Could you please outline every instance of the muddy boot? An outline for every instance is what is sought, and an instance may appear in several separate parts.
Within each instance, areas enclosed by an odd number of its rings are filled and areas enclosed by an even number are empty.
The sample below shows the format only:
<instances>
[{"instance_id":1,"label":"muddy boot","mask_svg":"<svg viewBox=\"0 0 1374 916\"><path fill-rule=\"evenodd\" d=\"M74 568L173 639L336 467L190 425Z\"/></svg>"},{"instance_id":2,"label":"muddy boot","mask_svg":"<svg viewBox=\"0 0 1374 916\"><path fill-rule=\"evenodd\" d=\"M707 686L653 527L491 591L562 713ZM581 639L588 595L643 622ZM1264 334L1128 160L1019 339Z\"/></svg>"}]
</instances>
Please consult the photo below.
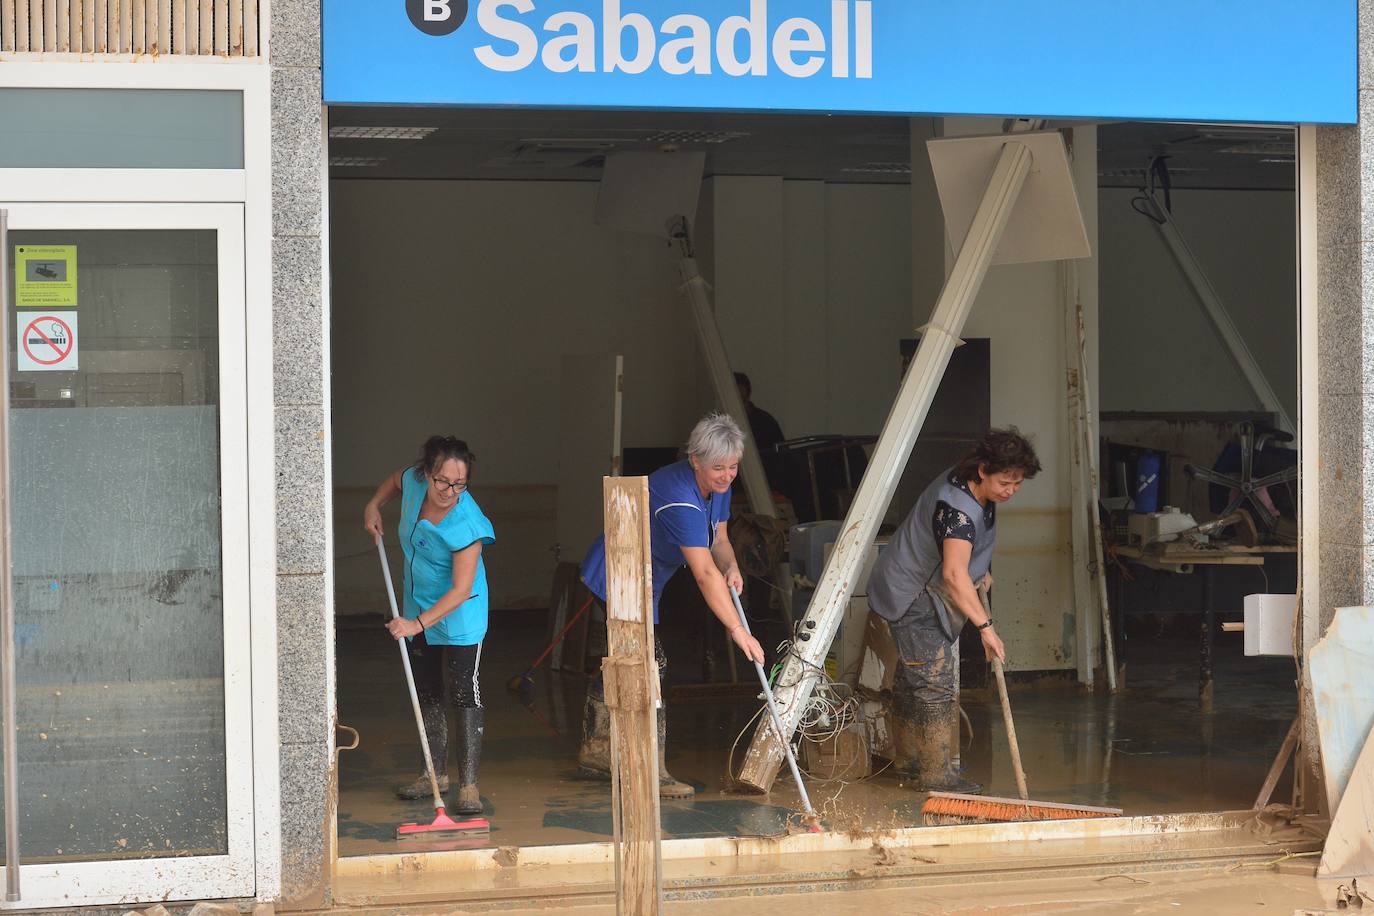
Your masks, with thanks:
<instances>
[{"instance_id":1,"label":"muddy boot","mask_svg":"<svg viewBox=\"0 0 1374 916\"><path fill-rule=\"evenodd\" d=\"M666 766L666 719L665 710L660 707L657 712L658 767L659 771L659 793L661 798L672 799L683 799L693 797L696 790L690 785L677 780L668 773Z\"/></svg>"},{"instance_id":2,"label":"muddy boot","mask_svg":"<svg viewBox=\"0 0 1374 916\"><path fill-rule=\"evenodd\" d=\"M432 796L432 789L427 774L421 774L414 782L397 788L395 793L400 799L412 800L424 798L429 800ZM446 775L442 775L437 777L440 794L446 793L450 786L449 779Z\"/></svg>"},{"instance_id":3,"label":"muddy boot","mask_svg":"<svg viewBox=\"0 0 1374 916\"><path fill-rule=\"evenodd\" d=\"M578 767L579 775L584 778L609 781L611 768L610 757L610 714L602 696L598 695L592 687L588 689L584 706L583 738L579 752Z\"/></svg>"},{"instance_id":4,"label":"muddy boot","mask_svg":"<svg viewBox=\"0 0 1374 916\"><path fill-rule=\"evenodd\" d=\"M908 769L906 782L919 792L939 791L969 794L981 794L983 786L962 777L952 764L953 737L959 716L957 700L934 704L915 704L911 711L911 718L902 723L902 729L907 730L906 747L913 752L915 767Z\"/></svg>"},{"instance_id":5,"label":"muddy boot","mask_svg":"<svg viewBox=\"0 0 1374 916\"><path fill-rule=\"evenodd\" d=\"M477 781L484 730L484 710L480 707L458 709L459 750L458 755L459 793L451 808L451 812L462 815L479 815L484 811L477 785Z\"/></svg>"}]
</instances>

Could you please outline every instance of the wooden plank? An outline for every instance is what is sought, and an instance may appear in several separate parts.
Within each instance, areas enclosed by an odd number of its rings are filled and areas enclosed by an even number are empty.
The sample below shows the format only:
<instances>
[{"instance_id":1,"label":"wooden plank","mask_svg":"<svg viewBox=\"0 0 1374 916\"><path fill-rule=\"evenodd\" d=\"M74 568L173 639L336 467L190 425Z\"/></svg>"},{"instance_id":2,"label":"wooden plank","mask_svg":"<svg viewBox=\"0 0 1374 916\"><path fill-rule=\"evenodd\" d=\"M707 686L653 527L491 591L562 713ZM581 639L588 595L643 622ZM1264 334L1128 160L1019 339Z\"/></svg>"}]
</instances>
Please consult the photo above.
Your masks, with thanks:
<instances>
[{"instance_id":1,"label":"wooden plank","mask_svg":"<svg viewBox=\"0 0 1374 916\"><path fill-rule=\"evenodd\" d=\"M145 37L144 52L156 56L159 52L160 16L160 0L144 0L145 6Z\"/></svg>"},{"instance_id":2,"label":"wooden plank","mask_svg":"<svg viewBox=\"0 0 1374 916\"><path fill-rule=\"evenodd\" d=\"M30 0L28 20L29 26L29 51L34 52L39 52L43 50L43 0Z\"/></svg>"},{"instance_id":3,"label":"wooden plank","mask_svg":"<svg viewBox=\"0 0 1374 916\"><path fill-rule=\"evenodd\" d=\"M243 16L243 0L230 0L229 4L228 25L229 29L228 44L228 52L230 56L242 56L243 52L244 29Z\"/></svg>"},{"instance_id":4,"label":"wooden plank","mask_svg":"<svg viewBox=\"0 0 1374 916\"><path fill-rule=\"evenodd\" d=\"M82 33L81 38L83 53L94 53L96 49L96 37L97 21L96 0L81 0L81 25Z\"/></svg>"},{"instance_id":5,"label":"wooden plank","mask_svg":"<svg viewBox=\"0 0 1374 916\"><path fill-rule=\"evenodd\" d=\"M172 50L171 32L172 26L171 0L158 0L158 8L157 13L158 21L156 54L170 54Z\"/></svg>"},{"instance_id":6,"label":"wooden plank","mask_svg":"<svg viewBox=\"0 0 1374 916\"><path fill-rule=\"evenodd\" d=\"M228 37L229 33L228 18L228 0L215 0L214 23L214 53L223 56L228 54Z\"/></svg>"},{"instance_id":7,"label":"wooden plank","mask_svg":"<svg viewBox=\"0 0 1374 916\"><path fill-rule=\"evenodd\" d=\"M111 49L109 38L109 0L95 0L93 11L94 21L93 39L95 53L109 53Z\"/></svg>"},{"instance_id":8,"label":"wooden plank","mask_svg":"<svg viewBox=\"0 0 1374 916\"><path fill-rule=\"evenodd\" d=\"M119 30L117 47L121 53L132 53L132 0L111 0L118 3L118 26Z\"/></svg>"},{"instance_id":9,"label":"wooden plank","mask_svg":"<svg viewBox=\"0 0 1374 916\"><path fill-rule=\"evenodd\" d=\"M199 21L198 54L208 55L213 53L213 5L212 0L199 0Z\"/></svg>"},{"instance_id":10,"label":"wooden plank","mask_svg":"<svg viewBox=\"0 0 1374 916\"><path fill-rule=\"evenodd\" d=\"M257 57L260 52L260 25L259 18L260 14L258 0L244 0L244 57Z\"/></svg>"},{"instance_id":11,"label":"wooden plank","mask_svg":"<svg viewBox=\"0 0 1374 916\"><path fill-rule=\"evenodd\" d=\"M1268 805L1274 790L1286 767L1288 761L1297 745L1300 733L1300 718L1295 718L1274 759L1253 805L1253 810L1260 810Z\"/></svg>"},{"instance_id":12,"label":"wooden plank","mask_svg":"<svg viewBox=\"0 0 1374 916\"><path fill-rule=\"evenodd\" d=\"M27 52L30 46L29 11L29 0L16 0L15 11L15 37L16 51Z\"/></svg>"},{"instance_id":13,"label":"wooden plank","mask_svg":"<svg viewBox=\"0 0 1374 916\"><path fill-rule=\"evenodd\" d=\"M606 539L608 656L603 663L606 701L611 719L615 819L621 833L617 847L617 913L641 916L662 912L660 822L656 720L659 695L656 663L654 659L648 485L647 477L607 478L603 481Z\"/></svg>"},{"instance_id":14,"label":"wooden plank","mask_svg":"<svg viewBox=\"0 0 1374 916\"><path fill-rule=\"evenodd\" d=\"M14 0L0 0L0 51L10 52L15 50L15 40L14 27L15 15Z\"/></svg>"},{"instance_id":15,"label":"wooden plank","mask_svg":"<svg viewBox=\"0 0 1374 916\"><path fill-rule=\"evenodd\" d=\"M179 54L186 53L187 26L186 5L186 0L172 0L172 23L170 53Z\"/></svg>"},{"instance_id":16,"label":"wooden plank","mask_svg":"<svg viewBox=\"0 0 1374 916\"><path fill-rule=\"evenodd\" d=\"M200 7L199 0L181 0L185 3L186 26L186 40L180 52L189 55L197 55L199 51L200 19Z\"/></svg>"},{"instance_id":17,"label":"wooden plank","mask_svg":"<svg viewBox=\"0 0 1374 916\"><path fill-rule=\"evenodd\" d=\"M69 0L55 0L56 11L57 52L69 52L72 48L72 24L70 16ZM79 37L76 47L79 51ZM49 0L50 5L54 0Z\"/></svg>"},{"instance_id":18,"label":"wooden plank","mask_svg":"<svg viewBox=\"0 0 1374 916\"><path fill-rule=\"evenodd\" d=\"M1062 307L1061 320L1064 344L1069 463L1072 579L1076 644L1075 653L1079 684L1094 687L1096 668L1099 662L1099 610L1094 601L1096 596L1088 569L1090 538L1089 524L1096 520L1087 513L1088 477L1084 449L1087 439L1083 428L1082 381L1076 356L1078 341L1076 318L1072 316L1076 299L1072 275L1067 262L1057 264L1057 276Z\"/></svg>"},{"instance_id":19,"label":"wooden plank","mask_svg":"<svg viewBox=\"0 0 1374 916\"><path fill-rule=\"evenodd\" d=\"M57 21L56 10L57 2L53 0L45 0L41 3L42 13L40 30L41 34L39 41L34 42L34 47L49 52L55 51L57 46ZM40 23L39 17L34 17L35 25Z\"/></svg>"},{"instance_id":20,"label":"wooden plank","mask_svg":"<svg viewBox=\"0 0 1374 916\"><path fill-rule=\"evenodd\" d=\"M146 0L132 0L131 19L132 26L131 51L136 54L146 53L147 47L147 34L146 30L147 22Z\"/></svg>"}]
</instances>

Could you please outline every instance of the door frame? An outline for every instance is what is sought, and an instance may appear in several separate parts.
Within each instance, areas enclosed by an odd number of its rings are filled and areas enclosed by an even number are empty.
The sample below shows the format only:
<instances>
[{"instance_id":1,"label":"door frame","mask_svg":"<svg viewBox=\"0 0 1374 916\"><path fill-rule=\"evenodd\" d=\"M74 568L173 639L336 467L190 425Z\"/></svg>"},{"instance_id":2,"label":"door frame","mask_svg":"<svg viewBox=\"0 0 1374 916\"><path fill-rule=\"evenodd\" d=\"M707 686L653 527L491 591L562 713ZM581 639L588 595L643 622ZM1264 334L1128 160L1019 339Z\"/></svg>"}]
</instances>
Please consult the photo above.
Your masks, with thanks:
<instances>
[{"instance_id":1,"label":"door frame","mask_svg":"<svg viewBox=\"0 0 1374 916\"><path fill-rule=\"evenodd\" d=\"M242 204L84 204L0 203L8 213L10 231L214 230L217 236L220 466L227 848L226 855L60 862L21 866L21 900L4 904L5 909L87 905L135 900L246 897L255 891L254 755L249 534L249 478L246 379L244 208Z\"/></svg>"},{"instance_id":2,"label":"door frame","mask_svg":"<svg viewBox=\"0 0 1374 916\"><path fill-rule=\"evenodd\" d=\"M83 65L4 57L4 87L95 89L174 89L238 91L243 95L243 170L65 169L54 175L52 170L0 169L0 201L39 203L239 203L243 205L246 362L249 557L250 567L252 726L254 757L252 764L256 870L255 898L277 900L282 889L281 784L278 671L275 408L273 366L273 328L271 110L272 73L265 56L255 59L209 58L186 63L167 58L157 61L105 62ZM136 895L88 900L92 904L164 900L166 896L155 883ZM0 901L0 910L37 905L26 900L14 905ZM264 19L261 46L266 50L268 23ZM204 899L194 892L187 899Z\"/></svg>"}]
</instances>

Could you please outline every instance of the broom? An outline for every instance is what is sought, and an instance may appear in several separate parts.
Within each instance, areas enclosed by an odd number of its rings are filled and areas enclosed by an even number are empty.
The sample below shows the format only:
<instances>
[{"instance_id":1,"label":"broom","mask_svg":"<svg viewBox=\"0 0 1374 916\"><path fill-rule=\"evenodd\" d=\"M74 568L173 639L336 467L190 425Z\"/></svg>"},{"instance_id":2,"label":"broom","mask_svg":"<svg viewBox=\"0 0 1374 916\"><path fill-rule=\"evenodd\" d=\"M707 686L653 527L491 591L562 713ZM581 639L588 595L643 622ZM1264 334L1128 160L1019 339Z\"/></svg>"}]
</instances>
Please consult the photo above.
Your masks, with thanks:
<instances>
[{"instance_id":1,"label":"broom","mask_svg":"<svg viewBox=\"0 0 1374 916\"><path fill-rule=\"evenodd\" d=\"M993 822L1057 820L1122 816L1123 809L1072 805L1029 800L1026 779L1023 768L1001 660L994 656L992 663L1020 799L1014 799L943 792L931 792L920 810L927 825L963 824ZM987 616L992 617L987 589L980 585L978 592Z\"/></svg>"},{"instance_id":2,"label":"broom","mask_svg":"<svg viewBox=\"0 0 1374 916\"><path fill-rule=\"evenodd\" d=\"M426 766L426 773L431 788L436 815L434 821L427 823L409 823L398 825L396 832L398 839L421 835L438 834L482 835L489 833L490 827L487 818L479 817L456 821L447 815L445 803L439 790L412 670L406 640L397 640L400 650L418 732ZM389 567L382 539L378 535L376 543L386 584L392 618L396 620L400 617Z\"/></svg>"}]
</instances>

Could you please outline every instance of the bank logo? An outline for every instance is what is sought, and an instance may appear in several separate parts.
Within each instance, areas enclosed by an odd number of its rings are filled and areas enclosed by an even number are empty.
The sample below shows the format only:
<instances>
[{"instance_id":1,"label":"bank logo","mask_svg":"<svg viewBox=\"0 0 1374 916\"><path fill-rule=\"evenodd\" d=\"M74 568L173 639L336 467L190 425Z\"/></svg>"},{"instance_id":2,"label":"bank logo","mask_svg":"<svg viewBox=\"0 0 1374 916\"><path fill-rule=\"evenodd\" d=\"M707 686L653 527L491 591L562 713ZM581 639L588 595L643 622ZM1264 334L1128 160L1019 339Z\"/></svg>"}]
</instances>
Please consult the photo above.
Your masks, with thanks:
<instances>
[{"instance_id":1,"label":"bank logo","mask_svg":"<svg viewBox=\"0 0 1374 916\"><path fill-rule=\"evenodd\" d=\"M473 51L478 62L491 72L514 73L534 68L553 73L592 72L638 74L654 71L671 76L720 74L731 77L768 76L772 70L799 80L820 76L843 80L873 78L874 0L830 0L828 21L770 13L769 0L737 0L739 8L716 24L701 16L668 10L662 0L601 0L599 14L561 9L553 0L476 0L476 26L481 32ZM457 31L469 14L469 0L406 0L407 12L414 26L430 36L445 36ZM786 7L788 0L774 0L775 7Z\"/></svg>"},{"instance_id":2,"label":"bank logo","mask_svg":"<svg viewBox=\"0 0 1374 916\"><path fill-rule=\"evenodd\" d=\"M433 36L443 36L451 34L459 28L466 19L468 11L468 0L406 0L406 11L413 25L425 34Z\"/></svg>"}]
</instances>

